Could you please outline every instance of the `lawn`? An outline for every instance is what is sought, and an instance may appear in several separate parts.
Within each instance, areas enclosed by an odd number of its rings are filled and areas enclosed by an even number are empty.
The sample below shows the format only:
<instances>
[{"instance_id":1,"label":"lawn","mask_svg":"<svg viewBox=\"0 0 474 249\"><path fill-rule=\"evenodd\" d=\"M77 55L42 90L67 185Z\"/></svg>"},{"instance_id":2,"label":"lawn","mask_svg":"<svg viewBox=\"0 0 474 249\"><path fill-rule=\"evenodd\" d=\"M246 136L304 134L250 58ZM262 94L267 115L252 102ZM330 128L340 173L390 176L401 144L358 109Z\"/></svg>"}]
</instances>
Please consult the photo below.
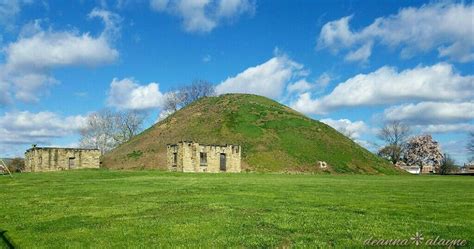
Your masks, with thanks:
<instances>
[{"instance_id":1,"label":"lawn","mask_svg":"<svg viewBox=\"0 0 474 249\"><path fill-rule=\"evenodd\" d=\"M439 236L444 239L467 239L472 247L474 240L474 177L452 176L378 176L356 175L296 175L247 173L237 174L191 174L154 171L126 171L86 170L85 171L17 174L13 178L0 177L0 229L7 230L8 238L20 248L62 248L95 247L99 248L134 247L279 247L362 247L366 239L404 239L412 237L415 232L423 233L425 240Z\"/></svg>"}]
</instances>

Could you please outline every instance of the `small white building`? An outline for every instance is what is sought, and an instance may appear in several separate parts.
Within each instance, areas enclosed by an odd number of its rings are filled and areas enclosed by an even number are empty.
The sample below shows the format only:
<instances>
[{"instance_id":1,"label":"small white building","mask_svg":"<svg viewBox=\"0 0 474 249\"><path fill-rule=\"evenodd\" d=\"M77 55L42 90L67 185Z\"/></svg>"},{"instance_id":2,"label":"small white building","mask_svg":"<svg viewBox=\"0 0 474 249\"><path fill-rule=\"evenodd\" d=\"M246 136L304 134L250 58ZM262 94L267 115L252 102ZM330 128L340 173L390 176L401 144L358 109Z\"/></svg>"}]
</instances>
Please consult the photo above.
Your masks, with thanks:
<instances>
[{"instance_id":1,"label":"small white building","mask_svg":"<svg viewBox=\"0 0 474 249\"><path fill-rule=\"evenodd\" d=\"M420 167L418 166L401 166L400 168L412 174L420 174Z\"/></svg>"},{"instance_id":2,"label":"small white building","mask_svg":"<svg viewBox=\"0 0 474 249\"><path fill-rule=\"evenodd\" d=\"M474 161L470 161L472 162L466 163L460 168L460 173L462 173L467 174L465 173L474 174Z\"/></svg>"}]
</instances>

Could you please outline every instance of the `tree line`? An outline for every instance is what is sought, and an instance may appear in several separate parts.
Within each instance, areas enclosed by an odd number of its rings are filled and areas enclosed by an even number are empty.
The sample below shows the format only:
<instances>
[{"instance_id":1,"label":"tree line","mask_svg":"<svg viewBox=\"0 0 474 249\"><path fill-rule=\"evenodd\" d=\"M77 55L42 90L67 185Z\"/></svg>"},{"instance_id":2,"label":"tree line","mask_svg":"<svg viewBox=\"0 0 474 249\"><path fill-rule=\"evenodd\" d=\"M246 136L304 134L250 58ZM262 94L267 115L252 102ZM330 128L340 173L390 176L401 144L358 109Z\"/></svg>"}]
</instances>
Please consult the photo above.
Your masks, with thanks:
<instances>
[{"instance_id":1,"label":"tree line","mask_svg":"<svg viewBox=\"0 0 474 249\"><path fill-rule=\"evenodd\" d=\"M447 174L456 170L455 161L449 154L442 154L441 149L437 141L434 140L431 135L427 134L423 135L411 136L411 130L409 126L399 121L393 121L385 124L378 132L377 137L381 140L385 142L384 146L378 150L378 155L390 161L395 165L402 163L409 165L418 165L420 168L420 172L422 172L424 166L433 166L437 168L438 173L443 174ZM474 132L469 134L470 138L467 147L470 154L474 160Z\"/></svg>"}]
</instances>

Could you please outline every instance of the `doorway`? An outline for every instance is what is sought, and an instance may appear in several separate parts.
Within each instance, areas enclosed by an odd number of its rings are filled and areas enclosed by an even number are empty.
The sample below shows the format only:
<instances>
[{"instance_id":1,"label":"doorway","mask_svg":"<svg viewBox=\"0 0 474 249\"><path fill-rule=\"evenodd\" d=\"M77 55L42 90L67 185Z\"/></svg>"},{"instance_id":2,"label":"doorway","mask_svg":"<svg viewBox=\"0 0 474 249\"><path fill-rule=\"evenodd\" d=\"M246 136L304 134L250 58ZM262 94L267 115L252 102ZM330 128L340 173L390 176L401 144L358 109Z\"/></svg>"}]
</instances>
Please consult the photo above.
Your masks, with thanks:
<instances>
[{"instance_id":1,"label":"doorway","mask_svg":"<svg viewBox=\"0 0 474 249\"><path fill-rule=\"evenodd\" d=\"M225 153L221 153L220 156L220 171L224 171L225 173L226 169L226 155Z\"/></svg>"},{"instance_id":2,"label":"doorway","mask_svg":"<svg viewBox=\"0 0 474 249\"><path fill-rule=\"evenodd\" d=\"M75 164L75 157L70 157L68 161L69 170L70 169L74 169L76 167Z\"/></svg>"}]
</instances>

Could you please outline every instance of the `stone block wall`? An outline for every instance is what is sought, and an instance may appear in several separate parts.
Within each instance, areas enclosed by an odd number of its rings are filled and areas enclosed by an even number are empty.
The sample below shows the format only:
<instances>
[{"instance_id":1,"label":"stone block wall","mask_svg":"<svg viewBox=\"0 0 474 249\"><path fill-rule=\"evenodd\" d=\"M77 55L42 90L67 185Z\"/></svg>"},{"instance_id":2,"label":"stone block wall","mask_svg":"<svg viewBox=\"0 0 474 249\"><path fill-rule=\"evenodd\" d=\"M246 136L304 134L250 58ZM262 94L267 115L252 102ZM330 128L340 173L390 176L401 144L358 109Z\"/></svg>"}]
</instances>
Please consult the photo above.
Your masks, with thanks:
<instances>
[{"instance_id":1,"label":"stone block wall","mask_svg":"<svg viewBox=\"0 0 474 249\"><path fill-rule=\"evenodd\" d=\"M241 172L241 146L237 145L202 145L198 143L189 141L183 141L176 144L167 145L167 162L169 171L190 172L208 172L212 173L227 172ZM225 165L221 170L221 161L226 162L222 164ZM201 153L205 159L202 163L201 159Z\"/></svg>"},{"instance_id":2,"label":"stone block wall","mask_svg":"<svg viewBox=\"0 0 474 249\"><path fill-rule=\"evenodd\" d=\"M28 172L40 172L51 171L68 170L90 168L100 168L100 151L96 149L61 148L37 147L33 147L25 152L25 170Z\"/></svg>"}]
</instances>

